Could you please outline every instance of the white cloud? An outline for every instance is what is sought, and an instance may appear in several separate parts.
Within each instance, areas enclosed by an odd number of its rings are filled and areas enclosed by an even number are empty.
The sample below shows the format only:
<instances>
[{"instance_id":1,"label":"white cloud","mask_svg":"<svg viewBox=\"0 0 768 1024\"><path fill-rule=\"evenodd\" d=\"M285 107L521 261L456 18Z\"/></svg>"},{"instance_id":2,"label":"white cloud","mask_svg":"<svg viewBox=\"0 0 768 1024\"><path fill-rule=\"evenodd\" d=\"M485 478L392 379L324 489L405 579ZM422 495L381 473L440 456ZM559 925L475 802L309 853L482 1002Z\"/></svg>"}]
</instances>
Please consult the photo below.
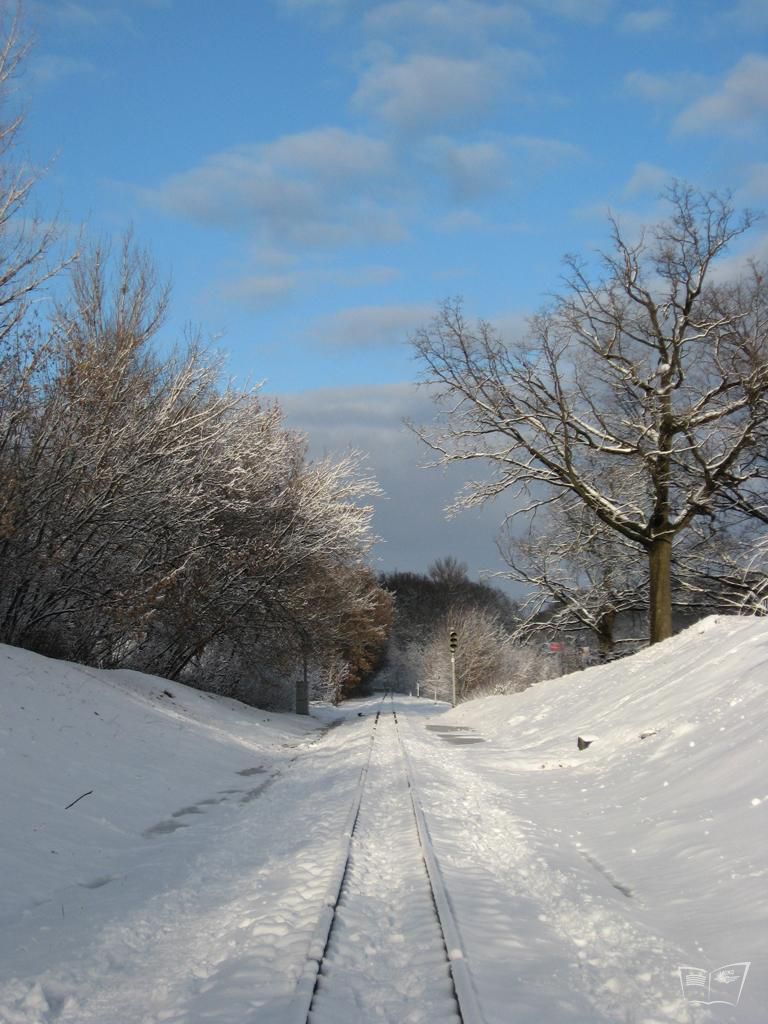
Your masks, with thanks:
<instances>
[{"instance_id":1,"label":"white cloud","mask_svg":"<svg viewBox=\"0 0 768 1024\"><path fill-rule=\"evenodd\" d=\"M634 33L639 33L655 31L668 23L671 17L671 12L664 8L652 8L627 12L621 19L619 25L622 30Z\"/></svg>"},{"instance_id":2,"label":"white cloud","mask_svg":"<svg viewBox=\"0 0 768 1024\"><path fill-rule=\"evenodd\" d=\"M293 300L299 292L314 292L331 287L338 288L357 288L389 285L400 276L400 271L394 267L372 265L352 268L330 268L298 267L288 271L279 271L274 268L287 264L283 254L278 254L276 259L270 259L271 253L260 253L262 271L273 264L271 272L254 272L219 284L218 293L226 301L232 301L252 309L259 310Z\"/></svg>"},{"instance_id":3,"label":"white cloud","mask_svg":"<svg viewBox=\"0 0 768 1024\"><path fill-rule=\"evenodd\" d=\"M657 194L669 183L672 177L665 169L651 163L639 162L635 166L632 174L623 189L624 194L629 197L641 195L646 195L650 193Z\"/></svg>"},{"instance_id":4,"label":"white cloud","mask_svg":"<svg viewBox=\"0 0 768 1024\"><path fill-rule=\"evenodd\" d=\"M738 193L748 198L757 199L763 201L768 199L768 163L756 163L751 165L747 169L747 178L743 186Z\"/></svg>"},{"instance_id":5,"label":"white cloud","mask_svg":"<svg viewBox=\"0 0 768 1024\"><path fill-rule=\"evenodd\" d=\"M474 210L461 208L449 212L438 219L435 226L438 230L448 233L454 233L468 231L483 231L489 229L490 225L488 221Z\"/></svg>"},{"instance_id":6,"label":"white cloud","mask_svg":"<svg viewBox=\"0 0 768 1024\"><path fill-rule=\"evenodd\" d=\"M74 0L33 0L29 8L34 21L57 21L63 24L77 28L94 29L117 23L129 25L131 20L124 11L117 10L113 5L104 3L97 5L78 2Z\"/></svg>"},{"instance_id":7,"label":"white cloud","mask_svg":"<svg viewBox=\"0 0 768 1024\"><path fill-rule=\"evenodd\" d=\"M717 261L712 267L709 279L714 282L735 282L740 278L752 276L752 264L764 267L768 264L768 231L753 231L736 247L736 251Z\"/></svg>"},{"instance_id":8,"label":"white cloud","mask_svg":"<svg viewBox=\"0 0 768 1024\"><path fill-rule=\"evenodd\" d=\"M526 173L538 173L584 157L584 152L579 146L556 139L532 136L496 136L490 140L467 143L445 136L436 136L427 140L421 149L422 158L449 186L456 200L462 203L485 198L508 188L512 182L512 171L515 166Z\"/></svg>"},{"instance_id":9,"label":"white cloud","mask_svg":"<svg viewBox=\"0 0 768 1024\"><path fill-rule=\"evenodd\" d=\"M613 0L528 0L529 4L546 12L573 20L589 23L599 23L607 17L614 5Z\"/></svg>"},{"instance_id":10,"label":"white cloud","mask_svg":"<svg viewBox=\"0 0 768 1024\"><path fill-rule=\"evenodd\" d=\"M254 219L263 218L276 227L283 226L288 232L293 224L312 221L320 204L319 190L311 181L281 179L263 159L258 151L242 148L212 156L197 168L173 176L157 189L145 191L145 197L156 205L197 222L213 226L236 227Z\"/></svg>"},{"instance_id":11,"label":"white cloud","mask_svg":"<svg viewBox=\"0 0 768 1024\"><path fill-rule=\"evenodd\" d=\"M61 20L91 26L101 24L105 19L112 20L114 13L111 9L101 10L74 2L58 3L54 9L56 16Z\"/></svg>"},{"instance_id":12,"label":"white cloud","mask_svg":"<svg viewBox=\"0 0 768 1024\"><path fill-rule=\"evenodd\" d=\"M253 309L260 310L279 303L287 299L295 292L298 282L296 275L290 274L271 274L263 275L253 274L224 285L220 288L220 293L223 299L234 301Z\"/></svg>"},{"instance_id":13,"label":"white cloud","mask_svg":"<svg viewBox=\"0 0 768 1024\"><path fill-rule=\"evenodd\" d=\"M437 309L433 306L412 304L396 306L363 306L346 309L316 322L313 333L325 345L332 348L356 349L385 346L390 347L404 344L415 331L434 316Z\"/></svg>"},{"instance_id":14,"label":"white cloud","mask_svg":"<svg viewBox=\"0 0 768 1024\"><path fill-rule=\"evenodd\" d=\"M90 74L96 71L96 66L88 60L53 54L42 54L32 59L29 66L29 74L33 82L39 86L46 86L57 83L66 78L83 74Z\"/></svg>"},{"instance_id":15,"label":"white cloud","mask_svg":"<svg viewBox=\"0 0 768 1024\"><path fill-rule=\"evenodd\" d=\"M282 250L296 245L330 247L374 240L395 242L406 236L394 212L372 197L382 191L383 183L393 170L393 160L388 143L333 127L280 137L271 143L241 146L209 157L198 166L175 175L154 188L144 190L143 197L151 205L203 225L254 231L261 245Z\"/></svg>"},{"instance_id":16,"label":"white cloud","mask_svg":"<svg viewBox=\"0 0 768 1024\"><path fill-rule=\"evenodd\" d=\"M636 70L626 74L624 78L624 87L627 92L642 99L654 102L673 102L685 99L699 92L705 87L707 80L704 75L686 71L658 74Z\"/></svg>"},{"instance_id":17,"label":"white cloud","mask_svg":"<svg viewBox=\"0 0 768 1024\"><path fill-rule=\"evenodd\" d=\"M275 0L278 7L290 12L307 12L318 11L328 13L333 13L340 12L349 6L349 0Z\"/></svg>"},{"instance_id":18,"label":"white cloud","mask_svg":"<svg viewBox=\"0 0 768 1024\"><path fill-rule=\"evenodd\" d=\"M119 13L110 7L92 7L79 3L67 2L57 4L54 9L56 16L60 20L91 27L99 26L105 23L113 22Z\"/></svg>"},{"instance_id":19,"label":"white cloud","mask_svg":"<svg viewBox=\"0 0 768 1024\"><path fill-rule=\"evenodd\" d=\"M284 136L270 144L261 147L261 155L265 161L288 169L299 168L307 172L327 179L361 177L386 173L392 170L392 155L389 145L384 141L360 134L354 134L336 127L330 127Z\"/></svg>"},{"instance_id":20,"label":"white cloud","mask_svg":"<svg viewBox=\"0 0 768 1024\"><path fill-rule=\"evenodd\" d=\"M456 198L463 201L484 197L504 189L509 183L509 161L504 147L496 142L459 143L448 137L442 136L429 139L423 148L423 157L429 166L447 182Z\"/></svg>"},{"instance_id":21,"label":"white cloud","mask_svg":"<svg viewBox=\"0 0 768 1024\"><path fill-rule=\"evenodd\" d=\"M514 75L529 73L535 65L533 58L524 52L501 49L495 49L473 59L427 54L413 54L399 63L385 60L375 64L363 74L353 100L355 108L367 111L400 128L410 130L463 121L482 115L503 95L508 99L510 78Z\"/></svg>"},{"instance_id":22,"label":"white cloud","mask_svg":"<svg viewBox=\"0 0 768 1024\"><path fill-rule=\"evenodd\" d=\"M466 512L448 521L443 513L470 476L483 473L480 466L453 465L445 470L422 468L430 459L431 453L403 423L404 418L417 423L431 423L435 413L427 388L416 389L411 383L318 390L278 396L290 425L308 433L311 454L316 457L353 448L369 453L367 461L386 493L373 501L375 512L374 530L383 540L373 549L379 571L408 570L422 572L437 558L452 554L467 562L471 573L502 568L494 540L503 517L503 510L493 505L481 511Z\"/></svg>"},{"instance_id":23,"label":"white cloud","mask_svg":"<svg viewBox=\"0 0 768 1024\"><path fill-rule=\"evenodd\" d=\"M396 267L379 265L371 265L352 268L325 268L308 272L308 276L311 281L321 287L332 285L353 288L360 288L375 285L387 285L398 279L402 275L402 271Z\"/></svg>"},{"instance_id":24,"label":"white cloud","mask_svg":"<svg viewBox=\"0 0 768 1024\"><path fill-rule=\"evenodd\" d=\"M625 74L624 79L624 86L627 92L644 99L655 101L668 99L676 94L676 87L672 77L668 75L662 75L641 71L633 71Z\"/></svg>"},{"instance_id":25,"label":"white cloud","mask_svg":"<svg viewBox=\"0 0 768 1024\"><path fill-rule=\"evenodd\" d=\"M530 313L519 310L500 314L491 318L492 325L507 345L517 342L528 334L530 329Z\"/></svg>"},{"instance_id":26,"label":"white cloud","mask_svg":"<svg viewBox=\"0 0 768 1024\"><path fill-rule=\"evenodd\" d=\"M565 162L583 159L585 155L584 150L578 145L557 139L534 136L516 135L509 140L511 145L525 152L527 162L535 164L537 168L549 168L558 166Z\"/></svg>"},{"instance_id":27,"label":"white cloud","mask_svg":"<svg viewBox=\"0 0 768 1024\"><path fill-rule=\"evenodd\" d=\"M458 38L462 40L484 38L490 33L515 29L529 30L533 24L530 15L521 6L511 3L490 3L477 0L399 0L375 6L366 16L365 25L369 32L381 35L398 34L407 31L411 39L414 32L427 32L431 38L440 37Z\"/></svg>"},{"instance_id":28,"label":"white cloud","mask_svg":"<svg viewBox=\"0 0 768 1024\"><path fill-rule=\"evenodd\" d=\"M725 78L719 89L696 101L679 115L675 123L677 130L688 133L704 133L719 131L735 135L750 134L768 116L768 57L756 54L749 54L742 58Z\"/></svg>"},{"instance_id":29,"label":"white cloud","mask_svg":"<svg viewBox=\"0 0 768 1024\"><path fill-rule=\"evenodd\" d=\"M741 0L722 12L725 19L749 31L760 30L768 27L768 6L764 0Z\"/></svg>"},{"instance_id":30,"label":"white cloud","mask_svg":"<svg viewBox=\"0 0 768 1024\"><path fill-rule=\"evenodd\" d=\"M79 30L92 31L117 27L124 30L135 31L135 24L129 8L144 7L155 9L170 9L175 0L115 0L111 3L106 0L92 0L88 3L77 0L29 0L25 5L33 24L56 22L63 26Z\"/></svg>"}]
</instances>

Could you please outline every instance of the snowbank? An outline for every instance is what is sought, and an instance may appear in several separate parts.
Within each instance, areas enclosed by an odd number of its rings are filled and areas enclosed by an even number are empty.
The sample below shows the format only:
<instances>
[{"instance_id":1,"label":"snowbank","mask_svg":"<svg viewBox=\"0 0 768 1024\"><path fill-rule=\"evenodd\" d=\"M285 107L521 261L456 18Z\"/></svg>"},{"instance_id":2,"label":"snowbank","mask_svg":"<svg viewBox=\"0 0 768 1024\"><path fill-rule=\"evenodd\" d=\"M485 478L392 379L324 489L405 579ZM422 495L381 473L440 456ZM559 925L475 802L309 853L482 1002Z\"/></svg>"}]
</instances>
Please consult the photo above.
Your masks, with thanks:
<instances>
[{"instance_id":1,"label":"snowbank","mask_svg":"<svg viewBox=\"0 0 768 1024\"><path fill-rule=\"evenodd\" d=\"M100 922L171 884L182 860L215 840L215 828L240 810L295 752L295 745L316 734L317 721L264 712L165 680L128 671L100 671L46 658L26 651L0 645L0 806L4 831L0 854L0 978L37 970L62 952L61 943L78 945Z\"/></svg>"},{"instance_id":2,"label":"snowbank","mask_svg":"<svg viewBox=\"0 0 768 1024\"><path fill-rule=\"evenodd\" d=\"M768 1002L766 922L768 918L768 728L768 620L719 616L708 618L670 640L625 659L541 683L521 694L473 700L440 717L440 723L470 727L488 741L463 753L466 766L513 796L518 812L537 830L546 858L571 864L570 850L629 903L648 926L689 952L693 965L709 968L750 960L753 966L734 1020L758 1020ZM578 735L594 740L586 749L577 749Z\"/></svg>"},{"instance_id":3,"label":"snowbank","mask_svg":"<svg viewBox=\"0 0 768 1024\"><path fill-rule=\"evenodd\" d=\"M522 694L473 701L450 712L425 700L403 698L396 702L425 813L489 1023L551 1024L686 1024L715 1019L721 1024L762 1024L768 999L768 898L766 733L768 674L768 621L722 617L708 619L668 642L621 661L539 684ZM340 711L345 723L319 737L317 721L267 713L133 672L99 672L0 646L0 878L0 1024L133 1024L153 1020L282 1023L303 967L370 741L370 722L379 702L360 702ZM751 966L738 1007L715 1005L712 1016L682 998L677 967L717 968L749 961ZM402 939L415 958L420 954L418 929ZM593 738L581 751L577 736Z\"/></svg>"}]
</instances>

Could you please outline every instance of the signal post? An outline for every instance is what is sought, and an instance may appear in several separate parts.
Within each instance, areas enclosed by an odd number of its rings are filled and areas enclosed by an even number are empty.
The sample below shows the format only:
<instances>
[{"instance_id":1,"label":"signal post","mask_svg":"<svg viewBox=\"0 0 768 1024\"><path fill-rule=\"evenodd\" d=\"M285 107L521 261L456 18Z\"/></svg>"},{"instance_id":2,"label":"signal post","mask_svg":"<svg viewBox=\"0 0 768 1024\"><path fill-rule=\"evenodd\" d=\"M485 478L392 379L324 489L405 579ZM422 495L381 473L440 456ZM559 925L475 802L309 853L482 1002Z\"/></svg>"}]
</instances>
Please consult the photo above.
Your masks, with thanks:
<instances>
[{"instance_id":1,"label":"signal post","mask_svg":"<svg viewBox=\"0 0 768 1024\"><path fill-rule=\"evenodd\" d=\"M455 629L449 629L449 646L451 657L452 696L452 706L456 707L456 682L455 659L455 654L458 643L457 633Z\"/></svg>"}]
</instances>

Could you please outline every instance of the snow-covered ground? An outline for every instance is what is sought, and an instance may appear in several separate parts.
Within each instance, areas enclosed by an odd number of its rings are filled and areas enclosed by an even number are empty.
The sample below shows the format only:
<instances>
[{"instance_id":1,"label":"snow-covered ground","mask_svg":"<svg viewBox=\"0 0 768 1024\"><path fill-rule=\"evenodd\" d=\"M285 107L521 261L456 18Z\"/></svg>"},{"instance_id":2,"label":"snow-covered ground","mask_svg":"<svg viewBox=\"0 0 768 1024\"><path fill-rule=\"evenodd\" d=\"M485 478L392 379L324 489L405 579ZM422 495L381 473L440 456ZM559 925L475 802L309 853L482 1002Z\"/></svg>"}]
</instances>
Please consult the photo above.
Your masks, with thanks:
<instances>
[{"instance_id":1,"label":"snow-covered ground","mask_svg":"<svg viewBox=\"0 0 768 1024\"><path fill-rule=\"evenodd\" d=\"M483 1014L489 1024L576 1024L711 1021L764 1024L768 1002L768 774L766 768L768 625L759 619L709 619L669 642L634 657L539 685L522 694L475 701L452 711L425 700L397 698L398 718ZM0 1024L287 1024L296 1008L294 992L346 841L344 830L369 749L375 700L346 704L336 728L322 729L337 712L321 708L315 721L266 713L133 672L99 672L0 647ZM354 977L361 1024L382 1019L374 989L411 992L415 1020L424 1020L417 986L403 986L404 965L431 961L435 944L423 929L405 927L414 858L406 787L391 744L375 747L347 888L347 917L328 948L338 977ZM683 1000L677 967L713 968L751 961L738 1006L702 1007ZM595 737L587 749L577 750L577 735Z\"/></svg>"},{"instance_id":2,"label":"snow-covered ground","mask_svg":"<svg viewBox=\"0 0 768 1024\"><path fill-rule=\"evenodd\" d=\"M515 992L515 1022L595 1020L646 1022L695 1019L701 1008L680 1003L679 964L707 969L751 961L738 1006L712 1005L712 1020L762 1024L768 1019L768 621L713 616L667 642L629 658L538 685L519 695L472 701L440 717L440 724L470 728L486 741L447 749L439 734L410 728L419 767L418 777L449 886L457 894L458 916L468 937L476 936L476 968L490 1021L508 1022L510 993ZM492 933L476 909L482 899L497 900L500 879L505 892L504 911ZM587 749L577 749L578 735L595 737ZM592 1016L575 1006L584 997L592 1007Z\"/></svg>"},{"instance_id":3,"label":"snow-covered ground","mask_svg":"<svg viewBox=\"0 0 768 1024\"><path fill-rule=\"evenodd\" d=\"M309 1024L357 1024L361 1021L380 1021L395 1024L460 1024L446 954L421 853L395 721L385 707L378 725L362 803L353 839L349 864L312 1008Z\"/></svg>"},{"instance_id":4,"label":"snow-covered ground","mask_svg":"<svg viewBox=\"0 0 768 1024\"><path fill-rule=\"evenodd\" d=\"M153 1021L243 1021L254 1006L280 1006L289 1001L305 956L305 939L323 903L327 870L339 847L339 835L366 749L367 729L331 730L321 745L318 721L266 713L133 672L96 672L3 646L0 650L0 806L4 831L0 852L0 1023L65 1021L80 1024L135 1024Z\"/></svg>"}]
</instances>

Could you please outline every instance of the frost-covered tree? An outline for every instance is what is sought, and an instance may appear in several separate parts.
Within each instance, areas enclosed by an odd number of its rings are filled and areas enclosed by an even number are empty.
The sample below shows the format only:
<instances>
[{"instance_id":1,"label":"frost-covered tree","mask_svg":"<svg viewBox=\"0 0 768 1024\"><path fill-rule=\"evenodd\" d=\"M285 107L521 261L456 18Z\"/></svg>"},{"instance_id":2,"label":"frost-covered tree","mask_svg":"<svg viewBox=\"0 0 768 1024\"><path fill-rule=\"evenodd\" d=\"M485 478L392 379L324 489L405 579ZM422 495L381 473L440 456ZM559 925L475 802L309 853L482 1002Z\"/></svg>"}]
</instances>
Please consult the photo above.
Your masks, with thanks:
<instances>
[{"instance_id":1,"label":"frost-covered tree","mask_svg":"<svg viewBox=\"0 0 768 1024\"><path fill-rule=\"evenodd\" d=\"M725 612L744 614L766 614L768 610L768 534L760 521L752 517L743 517L732 510L730 515L723 514L699 522L689 531L684 544L675 554L673 569L676 586L675 600L678 607L704 613Z\"/></svg>"},{"instance_id":2,"label":"frost-covered tree","mask_svg":"<svg viewBox=\"0 0 768 1024\"><path fill-rule=\"evenodd\" d=\"M102 246L83 256L72 271L71 294L59 302L47 332L40 331L38 362L26 376L28 398L25 418L8 427L0 462L6 484L0 499L0 636L3 640L102 665L124 665L251 697L263 682L273 694L278 675L292 673L298 650L323 659L352 650L351 621L362 635L365 616L376 617L364 561L372 540L371 509L363 499L375 487L356 455L311 462L305 437L286 427L279 405L222 384L219 364L193 340L162 357L155 343L168 299L147 256L128 238L114 257Z\"/></svg>"},{"instance_id":3,"label":"frost-covered tree","mask_svg":"<svg viewBox=\"0 0 768 1024\"><path fill-rule=\"evenodd\" d=\"M439 699L451 701L453 697L450 651L448 641L450 631L456 631L457 645L455 656L456 702L460 703L482 695L518 692L553 673L553 665L532 646L516 645L495 614L483 609L457 606L449 611L434 627L420 651L419 679L426 696L436 692Z\"/></svg>"},{"instance_id":4,"label":"frost-covered tree","mask_svg":"<svg viewBox=\"0 0 768 1024\"><path fill-rule=\"evenodd\" d=\"M734 283L717 281L712 271L730 243L753 224L749 212L737 217L728 197L675 184L668 193L669 218L630 240L614 220L611 250L602 256L603 273L595 276L579 258L567 258L566 290L549 309L531 319L528 336L509 345L486 321L471 327L457 302L446 303L432 324L419 331L414 340L424 373L444 414L442 429L419 432L444 462L476 460L490 469L490 477L472 484L459 504L479 504L504 493L519 503L519 515L555 495L583 503L600 522L643 551L648 563L651 642L672 635L672 545L699 519L713 515L721 499L747 494L760 480L759 446L765 436L768 371L764 271L753 266Z\"/></svg>"},{"instance_id":5,"label":"frost-covered tree","mask_svg":"<svg viewBox=\"0 0 768 1024\"><path fill-rule=\"evenodd\" d=\"M107 243L80 254L56 300L30 305L56 267L48 258L56 229L36 221L27 206L34 177L12 159L22 118L14 112L11 82L25 52L19 41L17 17L4 24L0 9L0 346L0 640L97 665L126 665L251 698L261 689L277 702L299 659L346 663L345 686L362 677L387 627L388 598L375 584L364 560L372 542L370 496L376 489L358 454L311 461L306 438L287 427L278 404L223 382L220 360L190 336L170 351L167 337L160 342L169 296L149 257L128 235L115 253Z\"/></svg>"},{"instance_id":6,"label":"frost-covered tree","mask_svg":"<svg viewBox=\"0 0 768 1024\"><path fill-rule=\"evenodd\" d=\"M60 303L46 334L39 339L34 373L26 375L29 400L23 428L5 433L9 440L2 454L7 484L1 499L4 529L0 538L0 558L5 569L0 600L1 635L9 642L41 645L43 636L62 653L107 663L114 658L118 635L125 645L125 623L138 621L179 572L186 527L199 529L200 499L190 481L190 469L198 452L202 425L221 415L222 400L215 392L217 374L192 349L181 359L158 362L147 349L164 315L164 295L154 295L155 283L147 259L127 241L117 262L114 290L108 285L106 253L98 248L73 268L71 300Z\"/></svg>"},{"instance_id":7,"label":"frost-covered tree","mask_svg":"<svg viewBox=\"0 0 768 1024\"><path fill-rule=\"evenodd\" d=\"M394 598L394 618L385 657L386 669L384 678L388 685L400 690L415 690L423 668L422 656L426 645L438 624L443 624L449 609L475 609L487 613L509 631L516 620L515 606L504 592L486 582L473 581L468 577L466 565L450 555L429 565L426 574L411 572L391 572L380 576L380 584Z\"/></svg>"},{"instance_id":8,"label":"frost-covered tree","mask_svg":"<svg viewBox=\"0 0 768 1024\"><path fill-rule=\"evenodd\" d=\"M515 633L526 640L566 634L592 634L601 653L608 654L613 651L615 624L622 614L644 610L647 592L647 564L633 544L598 520L587 506L577 501L562 499L539 511L525 534L519 536L508 526L499 538L499 550L507 565L509 578L528 586L528 595L520 607L521 622Z\"/></svg>"}]
</instances>

